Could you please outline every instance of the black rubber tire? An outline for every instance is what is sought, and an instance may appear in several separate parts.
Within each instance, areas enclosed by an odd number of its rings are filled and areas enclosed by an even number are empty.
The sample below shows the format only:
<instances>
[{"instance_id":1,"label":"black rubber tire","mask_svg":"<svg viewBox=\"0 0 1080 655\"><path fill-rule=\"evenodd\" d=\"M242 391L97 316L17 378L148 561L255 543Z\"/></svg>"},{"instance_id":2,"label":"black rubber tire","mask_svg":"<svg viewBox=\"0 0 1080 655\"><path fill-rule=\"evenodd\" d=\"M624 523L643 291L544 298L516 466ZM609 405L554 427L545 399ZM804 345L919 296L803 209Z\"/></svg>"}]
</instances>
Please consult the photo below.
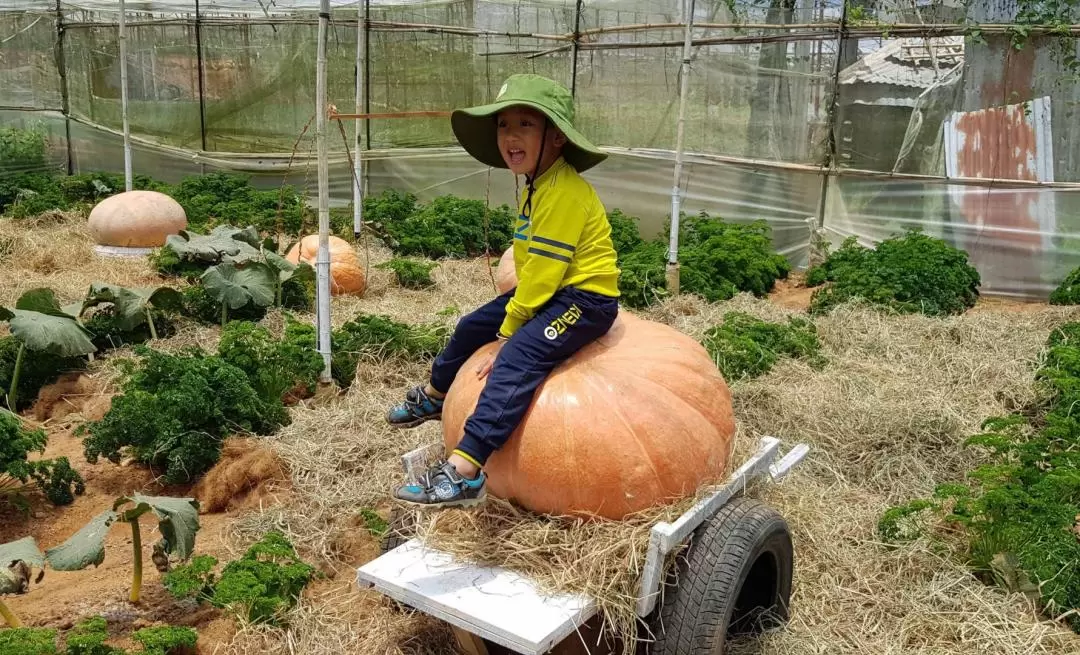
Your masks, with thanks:
<instances>
[{"instance_id":1,"label":"black rubber tire","mask_svg":"<svg viewBox=\"0 0 1080 655\"><path fill-rule=\"evenodd\" d=\"M395 506L391 511L388 518L388 528L380 544L380 555L384 554L409 541L415 534L416 516L414 512Z\"/></svg>"},{"instance_id":2,"label":"black rubber tire","mask_svg":"<svg viewBox=\"0 0 1080 655\"><path fill-rule=\"evenodd\" d=\"M652 615L650 625L655 641L648 650L653 655L722 655L729 634L752 633L787 622L794 562L793 545L787 523L779 514L760 501L739 496L733 499L693 534L689 550L682 555L665 583L662 605Z\"/></svg>"}]
</instances>

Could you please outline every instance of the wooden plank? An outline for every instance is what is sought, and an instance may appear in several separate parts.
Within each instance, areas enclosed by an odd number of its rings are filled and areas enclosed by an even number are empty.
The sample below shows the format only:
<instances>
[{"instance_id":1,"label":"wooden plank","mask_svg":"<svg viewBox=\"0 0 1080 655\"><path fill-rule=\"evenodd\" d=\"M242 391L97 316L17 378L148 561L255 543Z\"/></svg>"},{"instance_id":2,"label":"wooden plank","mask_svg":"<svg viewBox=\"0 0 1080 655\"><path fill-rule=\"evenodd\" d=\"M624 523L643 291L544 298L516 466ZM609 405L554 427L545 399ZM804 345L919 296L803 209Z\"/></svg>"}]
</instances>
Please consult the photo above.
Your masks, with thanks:
<instances>
[{"instance_id":1,"label":"wooden plank","mask_svg":"<svg viewBox=\"0 0 1080 655\"><path fill-rule=\"evenodd\" d=\"M456 640L460 648L468 655L488 655L488 649L483 639L457 626L453 626L453 632Z\"/></svg>"},{"instance_id":2,"label":"wooden plank","mask_svg":"<svg viewBox=\"0 0 1080 655\"><path fill-rule=\"evenodd\" d=\"M358 568L358 583L362 586L373 586L384 594L473 634L526 655L541 655L567 637L597 612L595 604L585 597L568 595L544 595L530 580L503 568L478 566L458 561L446 553L425 547L415 539Z\"/></svg>"}]
</instances>

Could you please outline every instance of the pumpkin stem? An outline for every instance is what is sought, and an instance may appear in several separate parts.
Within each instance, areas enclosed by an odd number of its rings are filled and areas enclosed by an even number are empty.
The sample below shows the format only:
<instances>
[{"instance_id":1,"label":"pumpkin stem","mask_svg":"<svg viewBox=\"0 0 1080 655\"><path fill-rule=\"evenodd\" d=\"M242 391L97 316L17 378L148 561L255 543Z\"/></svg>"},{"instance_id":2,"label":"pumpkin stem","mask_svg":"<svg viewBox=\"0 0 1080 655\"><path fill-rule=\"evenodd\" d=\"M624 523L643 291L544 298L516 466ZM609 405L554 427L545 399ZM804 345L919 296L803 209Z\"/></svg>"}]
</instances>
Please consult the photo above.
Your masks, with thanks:
<instances>
[{"instance_id":1,"label":"pumpkin stem","mask_svg":"<svg viewBox=\"0 0 1080 655\"><path fill-rule=\"evenodd\" d=\"M227 321L227 313L228 307L226 303L222 301L221 320L221 324L224 329Z\"/></svg>"},{"instance_id":2,"label":"pumpkin stem","mask_svg":"<svg viewBox=\"0 0 1080 655\"><path fill-rule=\"evenodd\" d=\"M21 366L26 348L25 343L21 342L16 358L10 387L7 400L8 407L13 413L17 411L16 407L17 401L17 389L20 376Z\"/></svg>"},{"instance_id":3,"label":"pumpkin stem","mask_svg":"<svg viewBox=\"0 0 1080 655\"><path fill-rule=\"evenodd\" d=\"M280 276L276 284L275 295L275 306L281 307L282 303L283 289L283 282L281 281Z\"/></svg>"},{"instance_id":4,"label":"pumpkin stem","mask_svg":"<svg viewBox=\"0 0 1080 655\"><path fill-rule=\"evenodd\" d=\"M145 309L146 315L149 325L150 332L152 340L157 340L158 338L153 318L150 307L148 305Z\"/></svg>"},{"instance_id":5,"label":"pumpkin stem","mask_svg":"<svg viewBox=\"0 0 1080 655\"><path fill-rule=\"evenodd\" d=\"M138 518L137 517L130 521L132 529L132 542L134 551L133 572L133 581L129 599L133 603L139 603L140 591L142 579L142 560L141 537Z\"/></svg>"}]
</instances>

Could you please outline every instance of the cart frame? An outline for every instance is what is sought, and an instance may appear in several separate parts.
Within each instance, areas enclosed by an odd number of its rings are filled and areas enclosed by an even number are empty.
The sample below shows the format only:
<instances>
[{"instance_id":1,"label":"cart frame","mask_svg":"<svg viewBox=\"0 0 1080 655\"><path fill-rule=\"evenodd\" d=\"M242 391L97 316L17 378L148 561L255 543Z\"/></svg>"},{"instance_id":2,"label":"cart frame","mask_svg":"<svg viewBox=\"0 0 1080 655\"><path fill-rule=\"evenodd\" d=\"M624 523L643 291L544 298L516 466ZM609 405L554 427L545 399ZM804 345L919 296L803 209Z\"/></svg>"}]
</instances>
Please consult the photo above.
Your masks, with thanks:
<instances>
[{"instance_id":1,"label":"cart frame","mask_svg":"<svg viewBox=\"0 0 1080 655\"><path fill-rule=\"evenodd\" d=\"M596 605L584 596L543 594L531 580L505 569L463 563L444 552L424 546L415 538L357 569L357 584L362 588L372 587L389 597L451 624L466 650L483 653L482 638L525 655L543 655L598 613ZM641 619L650 615L659 603L665 563L669 555L684 544L693 532L757 479L778 483L809 453L809 446L800 443L779 458L780 440L769 435L761 438L758 451L733 472L721 486L692 506L673 522L659 522L652 526L637 599L636 612ZM402 466L413 477L442 445L432 444L403 455Z\"/></svg>"}]
</instances>

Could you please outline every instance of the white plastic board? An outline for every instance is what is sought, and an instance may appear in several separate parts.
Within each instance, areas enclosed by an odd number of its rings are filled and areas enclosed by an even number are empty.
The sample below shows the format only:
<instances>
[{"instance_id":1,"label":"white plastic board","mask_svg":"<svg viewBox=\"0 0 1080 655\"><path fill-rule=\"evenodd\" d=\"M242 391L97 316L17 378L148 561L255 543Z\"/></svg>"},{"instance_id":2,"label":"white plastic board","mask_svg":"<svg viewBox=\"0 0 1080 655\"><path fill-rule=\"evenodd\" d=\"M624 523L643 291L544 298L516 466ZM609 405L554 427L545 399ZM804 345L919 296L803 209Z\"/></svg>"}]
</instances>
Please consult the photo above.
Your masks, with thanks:
<instances>
[{"instance_id":1,"label":"white plastic board","mask_svg":"<svg viewBox=\"0 0 1080 655\"><path fill-rule=\"evenodd\" d=\"M387 596L481 637L526 655L542 655L570 635L597 611L594 603L585 597L566 595L543 595L530 580L507 570L494 567L481 567L458 561L444 552L424 547L415 539L358 568L357 579L361 587L373 587Z\"/></svg>"}]
</instances>

